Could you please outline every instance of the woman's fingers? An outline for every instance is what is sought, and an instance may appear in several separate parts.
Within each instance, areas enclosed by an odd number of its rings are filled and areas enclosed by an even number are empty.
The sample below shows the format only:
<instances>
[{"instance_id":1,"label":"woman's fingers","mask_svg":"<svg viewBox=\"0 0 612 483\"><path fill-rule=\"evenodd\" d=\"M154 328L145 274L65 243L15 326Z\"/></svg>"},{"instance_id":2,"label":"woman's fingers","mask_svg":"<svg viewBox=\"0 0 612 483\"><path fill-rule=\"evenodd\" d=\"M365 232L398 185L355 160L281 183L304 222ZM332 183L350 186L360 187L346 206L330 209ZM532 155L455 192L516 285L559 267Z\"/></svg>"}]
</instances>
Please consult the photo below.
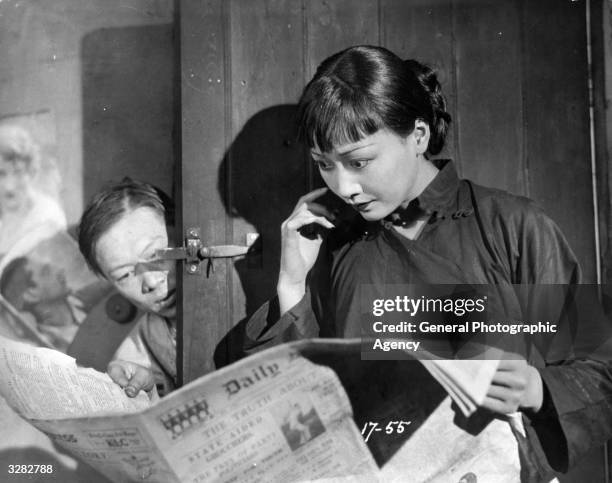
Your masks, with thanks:
<instances>
[{"instance_id":1,"label":"woman's fingers","mask_svg":"<svg viewBox=\"0 0 612 483\"><path fill-rule=\"evenodd\" d=\"M515 354L511 359L512 354L505 359L500 360L498 366L497 371L514 371L523 367L527 365L525 359Z\"/></svg>"},{"instance_id":2,"label":"woman's fingers","mask_svg":"<svg viewBox=\"0 0 612 483\"><path fill-rule=\"evenodd\" d=\"M318 216L313 214L309 212L303 212L291 218L286 222L285 226L287 230L295 231L305 226L310 224L315 223L329 229L333 229L334 225L328 219L323 216Z\"/></svg>"},{"instance_id":3,"label":"woman's fingers","mask_svg":"<svg viewBox=\"0 0 612 483\"><path fill-rule=\"evenodd\" d=\"M526 377L521 373L513 371L498 370L494 375L492 381L492 385L496 385L519 389L524 389L526 385Z\"/></svg>"},{"instance_id":4,"label":"woman's fingers","mask_svg":"<svg viewBox=\"0 0 612 483\"><path fill-rule=\"evenodd\" d=\"M517 411L518 407L512 407L507 401L500 399L490 397L486 397L483 403L482 402L482 407L488 410L498 414L507 414L512 413Z\"/></svg>"},{"instance_id":5,"label":"woman's fingers","mask_svg":"<svg viewBox=\"0 0 612 483\"><path fill-rule=\"evenodd\" d=\"M498 400L507 401L518 404L520 401L520 393L510 388L502 386L498 386L492 385L487 392L486 397Z\"/></svg>"},{"instance_id":6,"label":"woman's fingers","mask_svg":"<svg viewBox=\"0 0 612 483\"><path fill-rule=\"evenodd\" d=\"M307 210L319 216L323 216L332 221L335 221L336 216L329 208L319 203L310 202L303 205Z\"/></svg>"},{"instance_id":7,"label":"woman's fingers","mask_svg":"<svg viewBox=\"0 0 612 483\"><path fill-rule=\"evenodd\" d=\"M308 193L299 199L294 209L293 214L303 211L310 211L316 215L323 216L331 220L335 219L335 215L328 207L323 204L314 202L329 191L329 188L324 187Z\"/></svg>"},{"instance_id":8,"label":"woman's fingers","mask_svg":"<svg viewBox=\"0 0 612 483\"><path fill-rule=\"evenodd\" d=\"M326 187L322 187L312 191L306 194L301 197L300 198L296 204L296 206L300 206L304 203L308 203L312 201L313 201L326 193L330 189Z\"/></svg>"},{"instance_id":9,"label":"woman's fingers","mask_svg":"<svg viewBox=\"0 0 612 483\"><path fill-rule=\"evenodd\" d=\"M500 413L510 413L522 409L538 411L541 407L543 399L543 384L539 372L533 367L528 365L524 359L507 359L499 362L498 369L494 375L482 406L492 411Z\"/></svg>"}]
</instances>

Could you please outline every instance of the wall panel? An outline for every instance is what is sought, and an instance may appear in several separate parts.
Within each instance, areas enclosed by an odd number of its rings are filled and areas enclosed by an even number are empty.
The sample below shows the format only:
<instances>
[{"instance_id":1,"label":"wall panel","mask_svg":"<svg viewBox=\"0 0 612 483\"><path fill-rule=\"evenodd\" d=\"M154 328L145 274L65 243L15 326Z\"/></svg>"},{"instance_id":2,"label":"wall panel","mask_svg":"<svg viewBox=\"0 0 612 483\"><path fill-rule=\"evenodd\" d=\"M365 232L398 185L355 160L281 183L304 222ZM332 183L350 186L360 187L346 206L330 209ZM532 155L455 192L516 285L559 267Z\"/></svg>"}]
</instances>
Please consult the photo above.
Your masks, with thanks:
<instances>
[{"instance_id":1,"label":"wall panel","mask_svg":"<svg viewBox=\"0 0 612 483\"><path fill-rule=\"evenodd\" d=\"M595 282L594 221L592 197L587 65L585 7L582 2L558 2L553 0L534 2L524 2L522 21L525 48L522 55L523 73L525 152L530 197L537 201L552 218L557 221L581 261L586 281ZM556 28L551 28L551 19L554 14Z\"/></svg>"},{"instance_id":2,"label":"wall panel","mask_svg":"<svg viewBox=\"0 0 612 483\"><path fill-rule=\"evenodd\" d=\"M457 115L455 128L458 132L458 143L463 176L485 185L501 188L517 194L526 194L522 124L523 119L522 104L520 11L519 2L514 0L486 1L475 2L454 2L454 34L455 44Z\"/></svg>"},{"instance_id":3,"label":"wall panel","mask_svg":"<svg viewBox=\"0 0 612 483\"><path fill-rule=\"evenodd\" d=\"M451 0L435 0L428 2L407 2L400 0L381 0L381 32L383 45L404 58L413 58L430 66L437 71L438 79L447 98L447 109L453 119L444 150L439 157L445 157L452 158L460 165L455 138L457 127L457 114L455 88L456 78L453 48L453 10Z\"/></svg>"},{"instance_id":4,"label":"wall panel","mask_svg":"<svg viewBox=\"0 0 612 483\"><path fill-rule=\"evenodd\" d=\"M304 1L307 26L305 43L307 68L304 81L307 82L314 74L318 65L326 58L334 53L353 45L366 44L380 44L380 23L378 2L356 2L349 0L337 0L332 2L324 0Z\"/></svg>"},{"instance_id":5,"label":"wall panel","mask_svg":"<svg viewBox=\"0 0 612 483\"><path fill-rule=\"evenodd\" d=\"M232 1L229 13L231 25L231 54L227 60L231 66L231 87L230 108L232 140L225 158L229 179L228 207L233 241L239 244L245 244L247 232L260 234L259 255L248 260L235 260L232 287L233 312L235 322L252 312L274 292L280 251L280 224L289 214L299 195L307 189L306 170L295 141L293 126L293 106L301 90L303 75L303 27L302 2L298 0L257 0L253 1Z\"/></svg>"}]
</instances>

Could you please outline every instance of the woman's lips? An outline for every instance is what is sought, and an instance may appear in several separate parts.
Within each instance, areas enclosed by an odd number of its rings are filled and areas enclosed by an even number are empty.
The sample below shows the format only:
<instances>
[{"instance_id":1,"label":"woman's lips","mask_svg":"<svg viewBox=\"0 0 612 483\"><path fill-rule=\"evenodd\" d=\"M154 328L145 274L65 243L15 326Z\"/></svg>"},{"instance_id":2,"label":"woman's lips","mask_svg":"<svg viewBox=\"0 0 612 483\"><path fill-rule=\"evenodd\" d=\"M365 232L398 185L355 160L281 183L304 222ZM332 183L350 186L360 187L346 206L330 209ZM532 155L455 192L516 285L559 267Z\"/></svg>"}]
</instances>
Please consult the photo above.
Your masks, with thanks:
<instances>
[{"instance_id":1,"label":"woman's lips","mask_svg":"<svg viewBox=\"0 0 612 483\"><path fill-rule=\"evenodd\" d=\"M367 211L371 206L374 200L371 200L371 201L360 203L356 203L354 206L355 209L359 211Z\"/></svg>"}]
</instances>

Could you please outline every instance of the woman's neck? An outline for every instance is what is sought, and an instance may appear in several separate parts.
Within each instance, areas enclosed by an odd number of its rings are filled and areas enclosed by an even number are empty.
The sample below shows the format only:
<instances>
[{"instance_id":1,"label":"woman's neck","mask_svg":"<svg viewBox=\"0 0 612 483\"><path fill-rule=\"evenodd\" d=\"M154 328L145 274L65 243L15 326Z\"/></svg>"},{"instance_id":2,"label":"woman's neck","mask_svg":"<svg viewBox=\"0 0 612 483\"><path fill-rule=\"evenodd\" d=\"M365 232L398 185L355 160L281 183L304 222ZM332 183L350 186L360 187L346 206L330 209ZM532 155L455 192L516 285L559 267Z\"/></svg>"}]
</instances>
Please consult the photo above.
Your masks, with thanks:
<instances>
[{"instance_id":1,"label":"woman's neck","mask_svg":"<svg viewBox=\"0 0 612 483\"><path fill-rule=\"evenodd\" d=\"M419 169L414 184L412 185L408 199L402 203L401 207L406 208L410 202L419 197L439 173L439 169L430 161L423 157L420 157Z\"/></svg>"}]
</instances>

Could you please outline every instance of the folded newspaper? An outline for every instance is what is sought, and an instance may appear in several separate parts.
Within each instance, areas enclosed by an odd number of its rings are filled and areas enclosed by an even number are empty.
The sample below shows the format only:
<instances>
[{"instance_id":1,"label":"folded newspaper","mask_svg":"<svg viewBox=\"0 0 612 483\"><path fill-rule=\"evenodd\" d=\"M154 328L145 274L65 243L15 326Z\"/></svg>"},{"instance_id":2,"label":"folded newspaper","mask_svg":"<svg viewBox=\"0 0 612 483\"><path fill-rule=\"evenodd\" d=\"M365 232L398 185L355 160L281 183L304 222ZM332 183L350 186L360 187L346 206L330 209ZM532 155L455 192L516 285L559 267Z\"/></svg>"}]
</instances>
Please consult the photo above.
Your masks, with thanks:
<instances>
[{"instance_id":1,"label":"folded newspaper","mask_svg":"<svg viewBox=\"0 0 612 483\"><path fill-rule=\"evenodd\" d=\"M108 477L113 482L144 481L165 483L180 482L399 481L480 481L515 482L521 477L514 418L478 418L457 417L455 405L467 416L485 393L496 367L495 360L466 364L408 361L361 361L361 340L318 339L295 342L272 348L198 379L153 404L144 393L131 400L105 374L78 367L73 359L59 352L0 338L0 393L15 411L61 446Z\"/></svg>"}]
</instances>

